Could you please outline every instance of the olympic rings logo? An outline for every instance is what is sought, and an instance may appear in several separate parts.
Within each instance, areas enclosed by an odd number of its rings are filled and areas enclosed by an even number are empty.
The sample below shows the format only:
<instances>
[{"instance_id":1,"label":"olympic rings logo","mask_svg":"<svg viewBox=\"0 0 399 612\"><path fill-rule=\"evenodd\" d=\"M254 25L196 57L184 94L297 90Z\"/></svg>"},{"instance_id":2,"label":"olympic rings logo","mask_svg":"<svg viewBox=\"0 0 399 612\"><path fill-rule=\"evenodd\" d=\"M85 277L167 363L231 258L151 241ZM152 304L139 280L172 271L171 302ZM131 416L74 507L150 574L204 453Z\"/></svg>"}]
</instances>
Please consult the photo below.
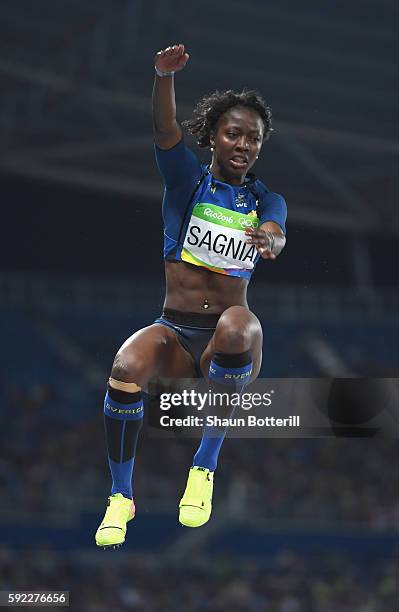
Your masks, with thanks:
<instances>
[{"instance_id":1,"label":"olympic rings logo","mask_svg":"<svg viewBox=\"0 0 399 612\"><path fill-rule=\"evenodd\" d=\"M255 223L249 219L240 218L239 221L239 223L242 228L251 227L256 227Z\"/></svg>"}]
</instances>

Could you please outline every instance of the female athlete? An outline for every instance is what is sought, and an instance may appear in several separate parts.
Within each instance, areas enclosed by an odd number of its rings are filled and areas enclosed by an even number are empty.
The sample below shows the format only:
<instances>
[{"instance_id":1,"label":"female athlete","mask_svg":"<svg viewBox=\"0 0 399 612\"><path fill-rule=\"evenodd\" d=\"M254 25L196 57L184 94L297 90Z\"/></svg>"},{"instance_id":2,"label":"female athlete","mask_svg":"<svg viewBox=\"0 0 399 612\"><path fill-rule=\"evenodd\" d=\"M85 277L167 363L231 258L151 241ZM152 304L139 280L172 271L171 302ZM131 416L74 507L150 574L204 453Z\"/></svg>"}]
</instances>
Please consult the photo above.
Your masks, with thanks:
<instances>
[{"instance_id":1,"label":"female athlete","mask_svg":"<svg viewBox=\"0 0 399 612\"><path fill-rule=\"evenodd\" d=\"M201 375L212 384L231 390L231 385L240 390L257 377L261 366L262 331L259 319L249 310L246 296L248 282L259 258L274 260L285 246L286 203L281 196L268 190L264 184L249 173L271 131L271 110L256 91L216 92L204 98L197 104L192 118L182 125L197 138L200 147L210 147L212 154L210 166L202 166L195 155L184 142L181 128L176 119L174 75L185 67L190 57L180 43L158 52L155 57L155 79L153 93L153 114L156 160L165 185L163 205L166 294L163 313L153 324L137 332L124 343L115 357L104 405L106 435L109 463L113 482L105 516L96 534L96 544L105 548L118 546L124 542L128 522L135 514L132 490L132 476L137 439L142 424L143 408L141 393L153 377L192 378ZM225 431L205 426L202 439L189 472L187 485L179 506L179 522L187 527L199 527L209 520L212 507L213 478Z\"/></svg>"}]
</instances>

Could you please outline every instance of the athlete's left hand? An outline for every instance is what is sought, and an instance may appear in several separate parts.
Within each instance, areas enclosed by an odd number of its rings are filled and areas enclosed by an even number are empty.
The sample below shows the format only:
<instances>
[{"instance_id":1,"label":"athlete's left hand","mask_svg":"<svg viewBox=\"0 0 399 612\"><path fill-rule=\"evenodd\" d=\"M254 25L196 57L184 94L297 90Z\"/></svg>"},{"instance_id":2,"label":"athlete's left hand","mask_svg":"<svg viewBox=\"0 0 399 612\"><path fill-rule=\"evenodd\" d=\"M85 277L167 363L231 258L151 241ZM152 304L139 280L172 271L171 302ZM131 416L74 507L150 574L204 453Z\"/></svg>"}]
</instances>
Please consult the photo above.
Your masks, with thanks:
<instances>
[{"instance_id":1,"label":"athlete's left hand","mask_svg":"<svg viewBox=\"0 0 399 612\"><path fill-rule=\"evenodd\" d=\"M249 238L246 241L247 244L253 244L256 246L257 250L263 259L268 259L275 260L277 256L267 249L270 245L268 237L264 230L248 227L245 231L245 235Z\"/></svg>"}]
</instances>

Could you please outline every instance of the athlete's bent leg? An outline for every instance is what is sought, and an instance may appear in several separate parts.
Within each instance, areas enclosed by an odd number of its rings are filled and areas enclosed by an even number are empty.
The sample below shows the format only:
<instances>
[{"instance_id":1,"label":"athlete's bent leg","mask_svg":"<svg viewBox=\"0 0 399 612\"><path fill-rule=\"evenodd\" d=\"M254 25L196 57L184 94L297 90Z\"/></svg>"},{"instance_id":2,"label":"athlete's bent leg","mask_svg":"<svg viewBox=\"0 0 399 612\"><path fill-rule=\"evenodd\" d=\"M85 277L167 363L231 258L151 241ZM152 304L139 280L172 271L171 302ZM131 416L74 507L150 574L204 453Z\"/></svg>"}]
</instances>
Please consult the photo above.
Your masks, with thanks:
<instances>
[{"instance_id":1,"label":"athlete's bent leg","mask_svg":"<svg viewBox=\"0 0 399 612\"><path fill-rule=\"evenodd\" d=\"M214 334L201 360L201 368L209 380L211 389L229 397L233 393L241 393L246 384L256 378L259 372L261 363L262 331L257 317L244 307L236 306L226 310L220 318ZM205 426L200 445L194 457L185 492L180 503L179 520L183 525L193 527L201 526L209 520L212 508L213 478L217 465L219 453L228 427ZM228 400L225 406L218 408L218 417L223 418L231 416L234 410Z\"/></svg>"},{"instance_id":2,"label":"athlete's bent leg","mask_svg":"<svg viewBox=\"0 0 399 612\"><path fill-rule=\"evenodd\" d=\"M104 404L104 421L108 454L108 460L112 478L112 486L107 509L103 520L96 533L96 545L106 548L118 546L124 542L128 521L134 518L135 512L132 488L132 477L138 436L143 422L143 404L141 390L146 388L150 378L158 373L167 376L191 376L193 371L192 360L179 345L173 332L162 325L156 324L139 331L126 341L118 352L113 365Z\"/></svg>"},{"instance_id":3,"label":"athlete's bent leg","mask_svg":"<svg viewBox=\"0 0 399 612\"><path fill-rule=\"evenodd\" d=\"M134 383L119 381L110 377L104 403L104 421L109 465L112 477L112 486L106 513L102 522L96 533L96 542L98 546L106 547L111 546L117 547L124 542L127 522L135 516L135 509L132 492L132 476L138 436L143 422L143 403L141 395L141 389Z\"/></svg>"}]
</instances>

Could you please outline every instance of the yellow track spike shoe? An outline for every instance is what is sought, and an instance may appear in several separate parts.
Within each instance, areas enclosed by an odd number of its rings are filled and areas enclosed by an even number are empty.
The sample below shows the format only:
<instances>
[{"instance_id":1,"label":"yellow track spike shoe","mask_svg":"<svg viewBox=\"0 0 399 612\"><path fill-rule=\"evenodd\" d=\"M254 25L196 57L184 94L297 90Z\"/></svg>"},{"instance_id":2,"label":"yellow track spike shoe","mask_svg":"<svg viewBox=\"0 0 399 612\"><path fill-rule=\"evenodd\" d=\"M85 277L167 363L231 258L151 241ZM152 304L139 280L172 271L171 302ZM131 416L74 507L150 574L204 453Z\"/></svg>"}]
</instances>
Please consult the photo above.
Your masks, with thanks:
<instances>
[{"instance_id":1,"label":"yellow track spike shoe","mask_svg":"<svg viewBox=\"0 0 399 612\"><path fill-rule=\"evenodd\" d=\"M195 466L190 469L187 483L185 491L179 505L179 522L186 527L199 527L206 523L210 517L212 509L212 501L214 473L205 468Z\"/></svg>"},{"instance_id":2,"label":"yellow track spike shoe","mask_svg":"<svg viewBox=\"0 0 399 612\"><path fill-rule=\"evenodd\" d=\"M108 497L108 503L106 512L102 521L95 535L96 545L105 548L117 548L124 543L127 529L127 522L134 518L135 514L135 507L133 499L125 498L121 493L117 493Z\"/></svg>"}]
</instances>

